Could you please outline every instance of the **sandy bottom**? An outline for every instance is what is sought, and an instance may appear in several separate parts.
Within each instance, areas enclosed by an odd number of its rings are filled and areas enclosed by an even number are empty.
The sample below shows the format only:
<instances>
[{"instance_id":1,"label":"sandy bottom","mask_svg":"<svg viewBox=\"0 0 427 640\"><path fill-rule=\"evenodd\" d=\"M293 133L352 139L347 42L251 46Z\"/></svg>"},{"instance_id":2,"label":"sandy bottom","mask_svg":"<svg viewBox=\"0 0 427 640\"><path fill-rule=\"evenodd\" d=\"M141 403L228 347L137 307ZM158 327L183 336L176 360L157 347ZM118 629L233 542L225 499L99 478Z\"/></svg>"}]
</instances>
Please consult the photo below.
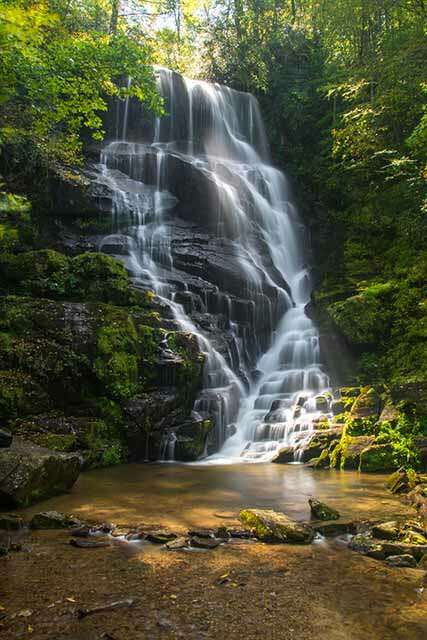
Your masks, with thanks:
<instances>
[{"instance_id":1,"label":"sandy bottom","mask_svg":"<svg viewBox=\"0 0 427 640\"><path fill-rule=\"evenodd\" d=\"M427 593L425 571L414 569L393 569L381 562L356 554L337 541L317 543L309 546L272 545L250 542L231 542L213 551L170 552L146 543L113 542L110 548L80 549L70 546L67 532L26 532L23 551L0 559L0 625L0 637L54 640L148 640L182 638L189 640L289 640L427 640ZM214 468L159 465L131 466L83 474L72 493L47 501L25 512L26 517L35 511L56 509L96 520L108 520L118 523L156 523L184 530L190 525L206 526L232 523L240 506L266 506L279 509L299 519L308 519L307 498L315 494L341 510L343 517L382 517L407 511L407 506L384 490L384 477L345 473L315 473L302 467L265 465ZM131 608L109 611L78 619L78 609L102 605L127 598L136 600Z\"/></svg>"}]
</instances>

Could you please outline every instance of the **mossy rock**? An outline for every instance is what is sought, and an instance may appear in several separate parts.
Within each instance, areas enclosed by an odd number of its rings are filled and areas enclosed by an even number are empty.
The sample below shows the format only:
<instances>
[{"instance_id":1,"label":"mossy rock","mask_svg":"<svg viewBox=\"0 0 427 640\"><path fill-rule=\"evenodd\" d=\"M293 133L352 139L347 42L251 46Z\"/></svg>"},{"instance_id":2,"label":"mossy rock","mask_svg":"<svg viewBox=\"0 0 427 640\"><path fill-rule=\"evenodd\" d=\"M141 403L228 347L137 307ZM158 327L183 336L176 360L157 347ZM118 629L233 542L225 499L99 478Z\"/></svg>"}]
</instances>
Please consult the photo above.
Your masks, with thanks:
<instances>
[{"instance_id":1,"label":"mossy rock","mask_svg":"<svg viewBox=\"0 0 427 640\"><path fill-rule=\"evenodd\" d=\"M377 418L379 417L380 407L381 403L380 398L377 392L374 388L370 388L367 390L362 392L357 398L351 410L351 418L356 419L360 419L372 417Z\"/></svg>"},{"instance_id":2,"label":"mossy rock","mask_svg":"<svg viewBox=\"0 0 427 640\"><path fill-rule=\"evenodd\" d=\"M310 498L308 502L309 502L312 518L319 520L336 520L340 518L339 512L335 509L329 506L325 503L318 500L314 498Z\"/></svg>"},{"instance_id":3,"label":"mossy rock","mask_svg":"<svg viewBox=\"0 0 427 640\"><path fill-rule=\"evenodd\" d=\"M360 471L369 472L389 472L396 468L396 463L394 457L394 452L393 447L389 444L373 444L362 451L360 455L360 463L359 467Z\"/></svg>"},{"instance_id":4,"label":"mossy rock","mask_svg":"<svg viewBox=\"0 0 427 640\"><path fill-rule=\"evenodd\" d=\"M251 509L245 509L240 512L239 517L244 526L252 530L257 538L265 542L276 543L284 543L307 544L311 543L314 537L314 532L312 528L307 525L295 522L289 519L285 514L271 510Z\"/></svg>"},{"instance_id":5,"label":"mossy rock","mask_svg":"<svg viewBox=\"0 0 427 640\"><path fill-rule=\"evenodd\" d=\"M211 420L195 421L180 428L176 431L175 454L175 460L186 462L195 461L201 458L205 452L207 439L214 426Z\"/></svg>"},{"instance_id":6,"label":"mossy rock","mask_svg":"<svg viewBox=\"0 0 427 640\"><path fill-rule=\"evenodd\" d=\"M40 447L15 437L11 447L7 449L0 449L0 507L7 508L25 507L35 502L64 492L70 489L76 481L81 469L81 460L78 455L58 453Z\"/></svg>"}]
</instances>

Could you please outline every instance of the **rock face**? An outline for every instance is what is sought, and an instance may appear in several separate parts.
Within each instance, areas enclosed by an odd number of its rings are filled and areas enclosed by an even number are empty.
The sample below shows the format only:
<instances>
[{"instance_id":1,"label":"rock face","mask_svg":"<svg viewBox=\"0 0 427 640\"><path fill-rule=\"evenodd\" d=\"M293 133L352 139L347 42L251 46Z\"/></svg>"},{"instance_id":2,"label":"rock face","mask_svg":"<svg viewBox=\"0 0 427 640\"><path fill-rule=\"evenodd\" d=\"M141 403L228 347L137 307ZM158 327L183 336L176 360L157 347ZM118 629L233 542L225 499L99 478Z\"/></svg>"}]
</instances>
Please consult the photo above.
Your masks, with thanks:
<instances>
[{"instance_id":1,"label":"rock face","mask_svg":"<svg viewBox=\"0 0 427 640\"><path fill-rule=\"evenodd\" d=\"M271 510L251 509L246 509L241 511L239 515L240 519L245 526L253 530L256 537L264 542L279 543L286 543L307 544L311 543L314 537L314 532L312 528L307 525L295 522L288 518L285 514Z\"/></svg>"},{"instance_id":2,"label":"rock face","mask_svg":"<svg viewBox=\"0 0 427 640\"><path fill-rule=\"evenodd\" d=\"M37 446L15 437L11 448L0 450L0 506L5 508L27 506L35 502L69 490L77 479L81 469L82 462L80 457L75 454L61 454Z\"/></svg>"}]
</instances>

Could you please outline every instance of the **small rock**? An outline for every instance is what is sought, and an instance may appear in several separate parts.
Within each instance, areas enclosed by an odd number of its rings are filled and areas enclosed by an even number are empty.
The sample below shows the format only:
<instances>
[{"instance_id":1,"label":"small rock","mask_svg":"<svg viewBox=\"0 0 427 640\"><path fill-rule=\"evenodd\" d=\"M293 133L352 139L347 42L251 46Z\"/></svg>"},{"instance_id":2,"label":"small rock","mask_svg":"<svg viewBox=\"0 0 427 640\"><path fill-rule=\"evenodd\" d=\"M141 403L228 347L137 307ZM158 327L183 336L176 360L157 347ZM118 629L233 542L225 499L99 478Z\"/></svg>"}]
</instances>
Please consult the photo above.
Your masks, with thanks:
<instances>
[{"instance_id":1,"label":"small rock","mask_svg":"<svg viewBox=\"0 0 427 640\"><path fill-rule=\"evenodd\" d=\"M7 448L11 446L13 438L13 435L9 432L3 429L0 429L0 448Z\"/></svg>"},{"instance_id":2,"label":"small rock","mask_svg":"<svg viewBox=\"0 0 427 640\"><path fill-rule=\"evenodd\" d=\"M43 512L34 515L30 522L30 528L35 529L58 529L83 526L81 522L71 516L68 516L56 511L49 511Z\"/></svg>"},{"instance_id":3,"label":"small rock","mask_svg":"<svg viewBox=\"0 0 427 640\"><path fill-rule=\"evenodd\" d=\"M24 522L23 518L17 515L13 514L0 514L0 529L3 530L9 530L7 531L15 530L15 531L20 529L24 527Z\"/></svg>"},{"instance_id":4,"label":"small rock","mask_svg":"<svg viewBox=\"0 0 427 640\"><path fill-rule=\"evenodd\" d=\"M155 544L165 544L171 540L177 538L177 534L164 530L156 530L146 534L146 539L151 542Z\"/></svg>"},{"instance_id":5,"label":"small rock","mask_svg":"<svg viewBox=\"0 0 427 640\"><path fill-rule=\"evenodd\" d=\"M329 506L322 502L314 498L310 498L308 502L310 506L312 516L316 519L321 520L335 520L339 519L340 515L338 511Z\"/></svg>"},{"instance_id":6,"label":"small rock","mask_svg":"<svg viewBox=\"0 0 427 640\"><path fill-rule=\"evenodd\" d=\"M408 554L404 554L402 555L388 556L386 559L386 563L393 567L408 568L416 568L417 564L415 559L412 555Z\"/></svg>"},{"instance_id":7,"label":"small rock","mask_svg":"<svg viewBox=\"0 0 427 640\"><path fill-rule=\"evenodd\" d=\"M108 547L112 544L108 541L85 540L81 539L71 539L69 545L79 548L99 548Z\"/></svg>"},{"instance_id":8,"label":"small rock","mask_svg":"<svg viewBox=\"0 0 427 640\"><path fill-rule=\"evenodd\" d=\"M91 534L91 530L89 526L83 525L83 526L72 528L69 533L73 536L75 537L86 538L90 536Z\"/></svg>"},{"instance_id":9,"label":"small rock","mask_svg":"<svg viewBox=\"0 0 427 640\"><path fill-rule=\"evenodd\" d=\"M218 539L204 537L194 536L190 539L190 543L192 547L204 549L214 549L220 545L222 541Z\"/></svg>"},{"instance_id":10,"label":"small rock","mask_svg":"<svg viewBox=\"0 0 427 640\"><path fill-rule=\"evenodd\" d=\"M324 536L329 537L334 537L343 535L348 534L352 534L356 533L357 529L357 524L350 520L343 520L339 522L335 521L318 523L312 523L311 525L314 530Z\"/></svg>"},{"instance_id":11,"label":"small rock","mask_svg":"<svg viewBox=\"0 0 427 640\"><path fill-rule=\"evenodd\" d=\"M184 537L179 537L166 543L165 547L169 550L178 550L183 549L188 547L188 539Z\"/></svg>"},{"instance_id":12,"label":"small rock","mask_svg":"<svg viewBox=\"0 0 427 640\"><path fill-rule=\"evenodd\" d=\"M399 524L395 521L390 521L383 523L377 524L372 527L372 533L375 538L380 539L394 540L398 539L399 535Z\"/></svg>"},{"instance_id":13,"label":"small rock","mask_svg":"<svg viewBox=\"0 0 427 640\"><path fill-rule=\"evenodd\" d=\"M349 544L349 548L357 552L363 553L367 553L375 544L370 536L363 533L358 534L354 535Z\"/></svg>"},{"instance_id":14,"label":"small rock","mask_svg":"<svg viewBox=\"0 0 427 640\"><path fill-rule=\"evenodd\" d=\"M271 462L281 464L285 464L290 463L294 461L294 454L295 448L292 446L286 446L279 449L271 460Z\"/></svg>"}]
</instances>

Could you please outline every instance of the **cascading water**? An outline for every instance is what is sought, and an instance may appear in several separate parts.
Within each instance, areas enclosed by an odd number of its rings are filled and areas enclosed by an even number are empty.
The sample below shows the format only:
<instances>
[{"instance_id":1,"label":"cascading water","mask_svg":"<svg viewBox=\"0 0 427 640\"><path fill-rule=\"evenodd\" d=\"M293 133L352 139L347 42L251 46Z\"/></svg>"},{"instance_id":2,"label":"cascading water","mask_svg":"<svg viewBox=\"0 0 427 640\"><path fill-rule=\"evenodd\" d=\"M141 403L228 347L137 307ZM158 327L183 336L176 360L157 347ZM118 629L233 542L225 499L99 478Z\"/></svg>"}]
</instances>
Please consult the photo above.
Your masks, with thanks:
<instances>
[{"instance_id":1,"label":"cascading water","mask_svg":"<svg viewBox=\"0 0 427 640\"><path fill-rule=\"evenodd\" d=\"M214 417L216 425L214 449L220 452L214 456L215 461L236 459L255 461L270 459L280 445L302 443L320 413L316 408L316 395L327 389L329 382L319 362L319 339L315 327L303 310L310 298L310 277L304 264L303 229L290 198L285 176L269 164L268 146L257 102L253 96L221 86L187 79L162 68L158 73L158 87L165 100L167 115L149 125L127 101L118 116L116 139L102 149L99 180L113 191L113 234L104 239L102 249L121 254L137 283L152 288L169 306L180 329L197 334L201 348L206 354L204 388L194 408L197 415ZM226 348L219 347L206 319L215 316L221 319ZM194 250L194 243L201 248L198 255Z\"/></svg>"}]
</instances>

